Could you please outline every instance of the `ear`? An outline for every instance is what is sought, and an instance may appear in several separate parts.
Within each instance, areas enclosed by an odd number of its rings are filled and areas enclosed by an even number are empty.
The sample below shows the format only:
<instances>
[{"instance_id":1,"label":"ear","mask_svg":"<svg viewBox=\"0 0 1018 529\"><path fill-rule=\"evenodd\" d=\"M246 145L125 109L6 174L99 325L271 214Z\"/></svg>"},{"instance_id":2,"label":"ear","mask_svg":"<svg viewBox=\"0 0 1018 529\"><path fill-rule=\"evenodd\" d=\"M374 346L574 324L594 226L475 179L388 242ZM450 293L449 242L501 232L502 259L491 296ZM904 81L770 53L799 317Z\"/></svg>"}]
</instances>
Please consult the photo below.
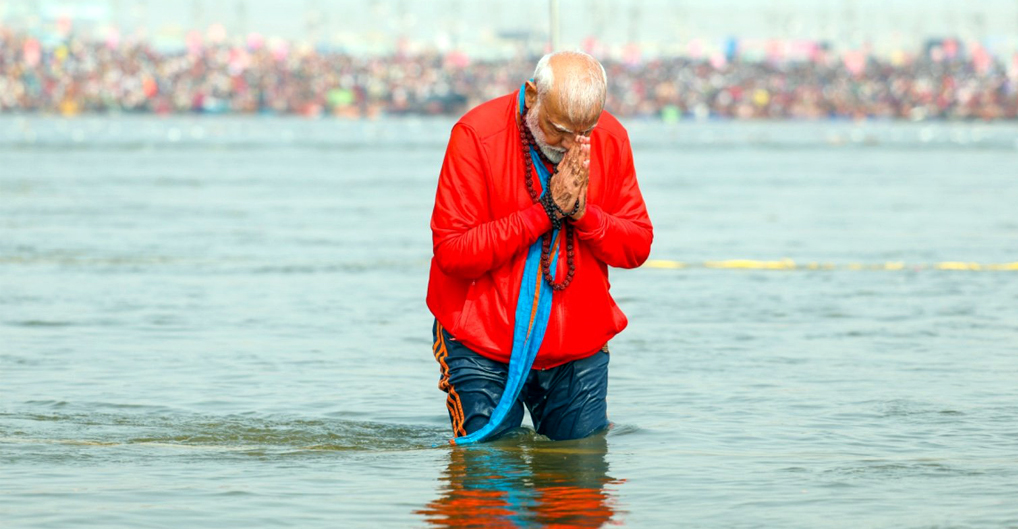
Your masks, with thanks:
<instances>
[{"instance_id":1,"label":"ear","mask_svg":"<svg viewBox=\"0 0 1018 529\"><path fill-rule=\"evenodd\" d=\"M537 101L538 93L536 83L531 80L526 81L525 94L525 105L529 108L533 108Z\"/></svg>"}]
</instances>

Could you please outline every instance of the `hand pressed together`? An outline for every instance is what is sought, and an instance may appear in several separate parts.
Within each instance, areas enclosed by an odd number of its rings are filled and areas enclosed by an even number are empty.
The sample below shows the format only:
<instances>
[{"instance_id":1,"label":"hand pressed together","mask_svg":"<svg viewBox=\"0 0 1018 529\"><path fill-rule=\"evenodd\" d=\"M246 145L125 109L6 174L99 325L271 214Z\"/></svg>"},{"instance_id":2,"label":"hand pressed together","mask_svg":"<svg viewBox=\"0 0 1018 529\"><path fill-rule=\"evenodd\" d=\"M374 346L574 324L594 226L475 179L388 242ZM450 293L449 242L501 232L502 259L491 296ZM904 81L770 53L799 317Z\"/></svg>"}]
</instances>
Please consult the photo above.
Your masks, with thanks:
<instances>
[{"instance_id":1,"label":"hand pressed together","mask_svg":"<svg viewBox=\"0 0 1018 529\"><path fill-rule=\"evenodd\" d=\"M590 161L590 138L582 135L577 135L572 145L558 165L558 171L551 179L549 184L552 197L561 210L567 213L572 212L578 201L579 207L575 214L571 215L571 220L579 220L585 212Z\"/></svg>"}]
</instances>

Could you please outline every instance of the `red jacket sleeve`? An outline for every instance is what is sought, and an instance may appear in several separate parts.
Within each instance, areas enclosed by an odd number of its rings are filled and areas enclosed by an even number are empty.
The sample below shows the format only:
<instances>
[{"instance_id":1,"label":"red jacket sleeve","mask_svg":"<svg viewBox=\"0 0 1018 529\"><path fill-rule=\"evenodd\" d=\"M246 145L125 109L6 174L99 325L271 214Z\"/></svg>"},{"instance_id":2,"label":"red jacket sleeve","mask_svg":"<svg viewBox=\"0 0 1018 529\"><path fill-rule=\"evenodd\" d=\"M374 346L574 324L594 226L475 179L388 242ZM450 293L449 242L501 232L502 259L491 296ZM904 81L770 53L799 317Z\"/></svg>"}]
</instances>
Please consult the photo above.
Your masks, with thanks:
<instances>
[{"instance_id":1,"label":"red jacket sleeve","mask_svg":"<svg viewBox=\"0 0 1018 529\"><path fill-rule=\"evenodd\" d=\"M636 178L629 138L625 138L614 158L620 162L609 171L605 171L604 176L607 180L605 197L602 208L592 204L588 205L585 214L575 225L578 237L587 243L596 257L608 265L623 268L634 268L643 264L648 258L653 237L652 226Z\"/></svg>"},{"instance_id":2,"label":"red jacket sleeve","mask_svg":"<svg viewBox=\"0 0 1018 529\"><path fill-rule=\"evenodd\" d=\"M550 222L540 204L533 204L501 218L492 219L491 194L488 187L492 176L480 142L471 128L458 123L453 129L440 175L431 225L433 233L433 248L436 264L445 274L468 279L475 279L507 262L510 258L535 242L539 236L550 229Z\"/></svg>"}]
</instances>

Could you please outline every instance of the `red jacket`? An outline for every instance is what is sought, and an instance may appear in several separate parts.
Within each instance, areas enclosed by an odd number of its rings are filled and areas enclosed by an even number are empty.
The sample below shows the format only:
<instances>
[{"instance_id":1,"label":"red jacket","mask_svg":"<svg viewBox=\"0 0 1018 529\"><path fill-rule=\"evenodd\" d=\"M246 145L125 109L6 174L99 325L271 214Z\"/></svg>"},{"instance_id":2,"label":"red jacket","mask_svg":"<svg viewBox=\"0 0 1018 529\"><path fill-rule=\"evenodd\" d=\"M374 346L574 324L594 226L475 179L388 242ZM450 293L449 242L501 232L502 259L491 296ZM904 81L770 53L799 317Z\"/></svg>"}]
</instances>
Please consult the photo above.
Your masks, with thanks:
<instances>
[{"instance_id":1,"label":"red jacket","mask_svg":"<svg viewBox=\"0 0 1018 529\"><path fill-rule=\"evenodd\" d=\"M452 130L438 184L432 220L433 248L427 303L434 316L457 340L485 357L507 363L510 359L516 306L528 247L552 228L542 205L533 203L527 191L517 121L517 92L484 103L465 114ZM626 326L628 321L609 294L608 266L631 268L640 266L648 256L653 236L652 227L637 183L628 135L620 123L607 112L603 112L591 136L591 160L586 213L574 226L578 241L574 251L575 276L568 288L555 292L547 331L533 368L546 369L595 353ZM568 271L563 239L556 277L563 278ZM541 187L535 176L535 190Z\"/></svg>"}]
</instances>

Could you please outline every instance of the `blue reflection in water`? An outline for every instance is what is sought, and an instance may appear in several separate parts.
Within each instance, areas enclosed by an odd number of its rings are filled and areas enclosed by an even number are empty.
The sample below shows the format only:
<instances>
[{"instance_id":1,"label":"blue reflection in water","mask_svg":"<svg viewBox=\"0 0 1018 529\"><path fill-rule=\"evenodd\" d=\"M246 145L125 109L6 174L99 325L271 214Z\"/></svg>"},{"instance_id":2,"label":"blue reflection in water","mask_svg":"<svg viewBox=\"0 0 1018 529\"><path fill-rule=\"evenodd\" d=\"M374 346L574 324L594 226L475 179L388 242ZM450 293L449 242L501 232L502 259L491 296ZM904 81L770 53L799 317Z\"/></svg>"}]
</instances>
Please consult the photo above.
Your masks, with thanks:
<instances>
[{"instance_id":1,"label":"blue reflection in water","mask_svg":"<svg viewBox=\"0 0 1018 529\"><path fill-rule=\"evenodd\" d=\"M456 447L450 451L448 464L440 479L439 497L417 511L430 525L440 527L534 527L539 526L600 527L622 512L617 509L616 488L624 482L609 475L606 437L602 434L582 440L557 442L530 440L523 441L517 436L478 446Z\"/></svg>"}]
</instances>

